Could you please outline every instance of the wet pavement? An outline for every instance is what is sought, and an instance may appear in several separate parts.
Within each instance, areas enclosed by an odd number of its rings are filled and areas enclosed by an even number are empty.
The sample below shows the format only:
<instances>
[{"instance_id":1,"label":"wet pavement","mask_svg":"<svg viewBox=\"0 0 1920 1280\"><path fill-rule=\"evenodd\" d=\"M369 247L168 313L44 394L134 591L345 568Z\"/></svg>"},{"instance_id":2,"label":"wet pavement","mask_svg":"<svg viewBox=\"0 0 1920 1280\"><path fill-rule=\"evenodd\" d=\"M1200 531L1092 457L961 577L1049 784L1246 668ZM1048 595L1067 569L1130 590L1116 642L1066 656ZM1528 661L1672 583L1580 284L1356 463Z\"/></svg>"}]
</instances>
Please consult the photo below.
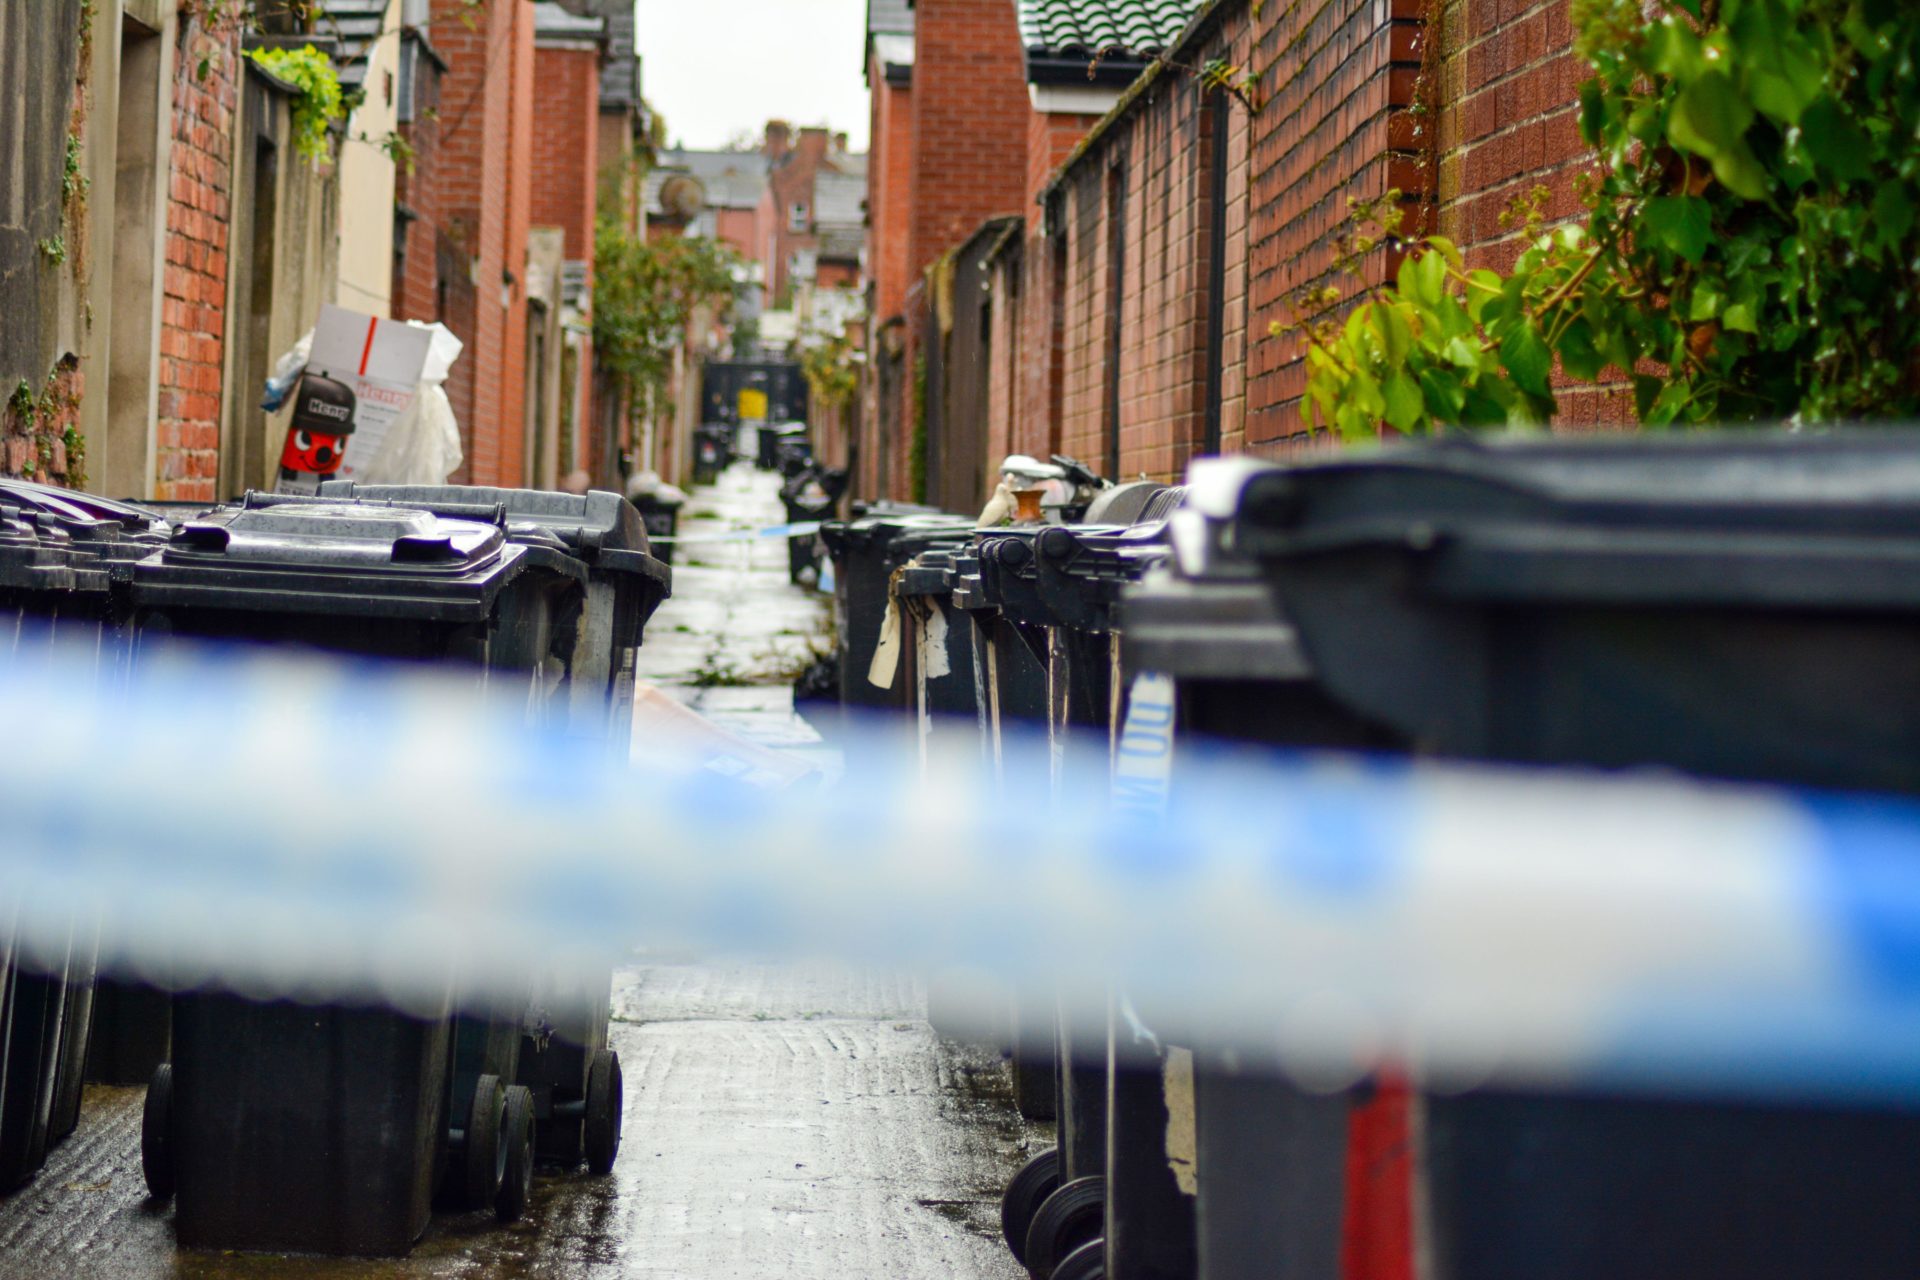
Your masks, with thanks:
<instances>
[{"instance_id":1,"label":"wet pavement","mask_svg":"<svg viewBox=\"0 0 1920 1280\"><path fill-rule=\"evenodd\" d=\"M640 956L615 976L612 1042L622 1060L626 1090L623 1146L612 1177L543 1176L524 1220L502 1229L487 1215L440 1215L409 1259L353 1260L180 1252L174 1249L171 1208L146 1198L138 1159L142 1089L90 1086L81 1126L31 1185L0 1203L0 1276L215 1279L230 1277L630 1277L636 1280L920 1280L1014 1280L1022 1274L998 1239L998 1192L1014 1169L1048 1138L1015 1114L1006 1067L994 1050L940 1040L926 1021L925 986L913 975L737 957ZM831 775L835 756L793 711L788 682L825 630L826 601L787 585L785 544L776 540L692 541L692 537L780 523L775 478L738 467L688 503L674 597L649 626L641 676L723 726L766 747L800 752Z\"/></svg>"}]
</instances>

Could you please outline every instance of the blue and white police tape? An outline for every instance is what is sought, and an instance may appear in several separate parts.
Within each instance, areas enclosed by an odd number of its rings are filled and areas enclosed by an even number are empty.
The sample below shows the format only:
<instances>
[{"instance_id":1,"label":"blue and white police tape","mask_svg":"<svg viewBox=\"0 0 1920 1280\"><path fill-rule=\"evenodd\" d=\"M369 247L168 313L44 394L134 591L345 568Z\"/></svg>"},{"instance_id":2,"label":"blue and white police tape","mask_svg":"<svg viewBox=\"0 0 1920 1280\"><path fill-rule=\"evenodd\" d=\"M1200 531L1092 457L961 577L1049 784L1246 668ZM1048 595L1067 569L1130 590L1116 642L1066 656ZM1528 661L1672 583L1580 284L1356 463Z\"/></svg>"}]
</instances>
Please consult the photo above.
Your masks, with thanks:
<instances>
[{"instance_id":1,"label":"blue and white police tape","mask_svg":"<svg viewBox=\"0 0 1920 1280\"><path fill-rule=\"evenodd\" d=\"M0 906L26 963L55 966L96 929L109 963L175 987L215 983L258 996L375 998L432 1008L452 984L511 987L556 962L603 963L646 941L913 965L981 965L1020 981L1124 985L1142 1016L1169 1040L1269 1052L1304 1077L1337 1084L1384 1060L1410 1065L1436 1087L1499 1080L1909 1100L1920 1095L1920 807L1901 801L1695 784L1670 777L1420 766L1356 758L1184 750L1160 806L1109 804L1108 754L1069 755L1055 791L1044 744L1014 743L991 779L973 751L920 766L899 725L866 727L837 789L763 794L688 768L669 743L644 743L633 768L476 696L472 678L228 652L149 651L124 689L103 683L95 651L61 647L0 664L0 710L11 744L0 773Z\"/></svg>"}]
</instances>

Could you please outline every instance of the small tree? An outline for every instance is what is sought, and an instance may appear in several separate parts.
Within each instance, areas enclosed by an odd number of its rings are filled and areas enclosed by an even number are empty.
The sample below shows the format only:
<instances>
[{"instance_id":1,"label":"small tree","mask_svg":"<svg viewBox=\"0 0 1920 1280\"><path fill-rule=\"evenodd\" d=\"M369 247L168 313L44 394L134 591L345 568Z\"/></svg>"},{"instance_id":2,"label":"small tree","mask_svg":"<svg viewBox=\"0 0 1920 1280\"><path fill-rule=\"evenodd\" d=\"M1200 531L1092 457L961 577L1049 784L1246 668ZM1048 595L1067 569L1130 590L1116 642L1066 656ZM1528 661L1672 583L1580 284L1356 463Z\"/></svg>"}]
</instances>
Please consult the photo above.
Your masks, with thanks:
<instances>
[{"instance_id":1,"label":"small tree","mask_svg":"<svg viewBox=\"0 0 1920 1280\"><path fill-rule=\"evenodd\" d=\"M717 306L723 319L732 305L737 254L729 245L707 238L671 236L648 240L633 236L616 222L602 220L596 238L593 338L596 362L615 379L636 420L668 389L673 355L702 305Z\"/></svg>"}]
</instances>

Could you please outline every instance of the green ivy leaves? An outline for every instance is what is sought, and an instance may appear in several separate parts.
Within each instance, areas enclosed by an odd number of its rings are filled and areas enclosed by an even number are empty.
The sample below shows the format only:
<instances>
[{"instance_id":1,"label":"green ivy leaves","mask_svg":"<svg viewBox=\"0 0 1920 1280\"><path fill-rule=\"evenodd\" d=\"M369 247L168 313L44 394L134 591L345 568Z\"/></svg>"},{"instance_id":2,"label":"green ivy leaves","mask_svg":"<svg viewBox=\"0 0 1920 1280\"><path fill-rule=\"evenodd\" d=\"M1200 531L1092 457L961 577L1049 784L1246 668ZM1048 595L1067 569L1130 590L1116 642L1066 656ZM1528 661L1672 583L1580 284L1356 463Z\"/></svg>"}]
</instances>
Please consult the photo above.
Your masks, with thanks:
<instances>
[{"instance_id":1,"label":"green ivy leaves","mask_svg":"<svg viewBox=\"0 0 1920 1280\"><path fill-rule=\"evenodd\" d=\"M1648 199L1644 212L1645 224L1648 230L1677 255L1689 263L1699 263L1705 253L1712 231L1710 207L1705 200L1686 196L1658 196Z\"/></svg>"},{"instance_id":2,"label":"green ivy leaves","mask_svg":"<svg viewBox=\"0 0 1920 1280\"><path fill-rule=\"evenodd\" d=\"M1692 80L1676 97L1669 120L1668 137L1673 145L1708 160L1718 181L1747 199L1758 200L1767 196L1768 176L1746 141L1746 132L1755 117L1753 107L1738 91L1732 78L1719 70L1708 70Z\"/></svg>"},{"instance_id":3,"label":"green ivy leaves","mask_svg":"<svg viewBox=\"0 0 1920 1280\"><path fill-rule=\"evenodd\" d=\"M1357 206L1356 221L1383 229L1344 240L1340 266L1365 286L1348 314L1331 315L1338 289L1310 289L1293 326L1307 336L1308 381L1302 416L1348 436L1549 421L1558 381L1630 383L1639 420L1647 425L1920 414L1920 76L1920 27L1899 0L1663 0L1648 11L1641 0L1571 0L1577 47L1595 73L1580 89L1579 126L1600 160L1583 225L1548 227L1542 188L1513 210L1525 248L1508 273L1469 269L1455 246L1438 236L1414 240L1390 283L1372 287L1366 258L1398 235L1397 195Z\"/></svg>"},{"instance_id":4,"label":"green ivy leaves","mask_svg":"<svg viewBox=\"0 0 1920 1280\"><path fill-rule=\"evenodd\" d=\"M293 144L299 154L310 160L325 159L329 153L328 129L333 123L344 118L346 111L338 73L329 55L310 44L299 49L263 47L253 50L250 55L255 62L273 75L300 90L292 106Z\"/></svg>"}]
</instances>

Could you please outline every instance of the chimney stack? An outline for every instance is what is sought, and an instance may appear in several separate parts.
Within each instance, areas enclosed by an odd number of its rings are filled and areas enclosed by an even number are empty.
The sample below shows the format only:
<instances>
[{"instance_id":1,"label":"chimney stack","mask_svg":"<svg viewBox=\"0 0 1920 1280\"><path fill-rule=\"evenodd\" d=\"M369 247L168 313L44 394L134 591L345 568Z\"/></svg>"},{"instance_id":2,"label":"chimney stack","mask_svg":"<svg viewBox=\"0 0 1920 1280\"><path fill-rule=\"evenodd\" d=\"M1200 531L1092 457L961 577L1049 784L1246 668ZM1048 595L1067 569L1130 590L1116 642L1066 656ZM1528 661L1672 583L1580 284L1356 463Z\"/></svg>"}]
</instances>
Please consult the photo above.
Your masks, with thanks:
<instances>
[{"instance_id":1,"label":"chimney stack","mask_svg":"<svg viewBox=\"0 0 1920 1280\"><path fill-rule=\"evenodd\" d=\"M766 125L763 152L769 160L777 161L789 152L791 132L790 127L786 122L779 120L769 120Z\"/></svg>"}]
</instances>

